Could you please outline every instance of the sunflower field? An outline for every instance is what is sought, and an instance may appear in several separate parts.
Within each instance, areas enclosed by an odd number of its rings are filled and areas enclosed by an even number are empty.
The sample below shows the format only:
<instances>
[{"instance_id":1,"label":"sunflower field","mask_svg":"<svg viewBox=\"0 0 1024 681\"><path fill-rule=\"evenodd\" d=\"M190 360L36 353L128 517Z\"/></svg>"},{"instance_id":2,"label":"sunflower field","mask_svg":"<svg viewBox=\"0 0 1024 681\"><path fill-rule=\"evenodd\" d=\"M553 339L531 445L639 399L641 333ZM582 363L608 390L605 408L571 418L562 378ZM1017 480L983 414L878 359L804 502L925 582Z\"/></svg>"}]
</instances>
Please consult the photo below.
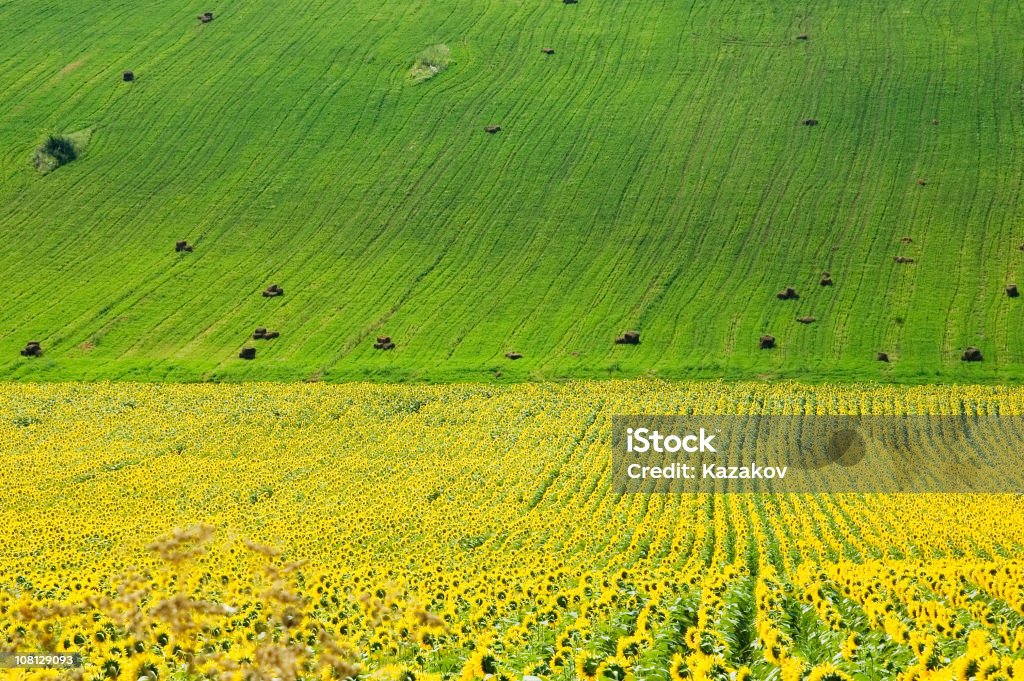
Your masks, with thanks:
<instances>
[{"instance_id":1,"label":"sunflower field","mask_svg":"<svg viewBox=\"0 0 1024 681\"><path fill-rule=\"evenodd\" d=\"M0 669L9 679L231 680L235 679L512 680L529 676L562 681L875 681L1024 681L1024 496L1012 495L615 494L610 486L610 419L617 414L1024 414L1024 388L824 386L629 381L552 384L411 386L294 384L182 385L96 384L6 385L0 409L0 653L80 654L82 666L69 669Z\"/></svg>"}]
</instances>

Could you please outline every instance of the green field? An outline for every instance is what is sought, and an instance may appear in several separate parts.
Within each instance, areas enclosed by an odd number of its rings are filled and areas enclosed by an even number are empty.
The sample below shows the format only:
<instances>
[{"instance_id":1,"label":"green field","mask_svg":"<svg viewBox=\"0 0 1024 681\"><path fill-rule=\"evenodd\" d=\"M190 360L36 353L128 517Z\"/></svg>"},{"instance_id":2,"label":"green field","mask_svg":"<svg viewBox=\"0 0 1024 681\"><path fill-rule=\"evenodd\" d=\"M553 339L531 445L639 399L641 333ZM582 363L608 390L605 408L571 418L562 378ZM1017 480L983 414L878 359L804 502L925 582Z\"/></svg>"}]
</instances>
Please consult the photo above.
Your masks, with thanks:
<instances>
[{"instance_id":1,"label":"green field","mask_svg":"<svg viewBox=\"0 0 1024 681\"><path fill-rule=\"evenodd\" d=\"M1000 0L798 1L579 0L383 0L165 2L0 0L0 274L0 377L5 379L270 380L507 380L637 376L992 382L1024 379L1024 299L1005 296L1005 284L1024 281L1024 225L1018 208L1024 183L1023 9ZM80 158L45 175L32 165L36 148L52 133L82 140ZM419 56L438 44L449 47L448 68L418 84L410 73ZM280 339L256 343L256 361L236 358L256 325L281 331ZM642 332L641 346L615 346L614 337L628 328ZM43 358L18 356L28 339L42 341ZM390 335L398 346L389 353L372 349L376 335ZM969 344L982 348L983 363L959 361ZM774 351L756 347L763 332L779 339ZM276 282L286 296L266 300L259 293ZM774 298L788 284L801 294L794 302ZM189 239L195 252L175 254L175 240ZM822 270L831 271L836 286L818 287ZM207 9L216 17L204 26L195 17Z\"/></svg>"}]
</instances>

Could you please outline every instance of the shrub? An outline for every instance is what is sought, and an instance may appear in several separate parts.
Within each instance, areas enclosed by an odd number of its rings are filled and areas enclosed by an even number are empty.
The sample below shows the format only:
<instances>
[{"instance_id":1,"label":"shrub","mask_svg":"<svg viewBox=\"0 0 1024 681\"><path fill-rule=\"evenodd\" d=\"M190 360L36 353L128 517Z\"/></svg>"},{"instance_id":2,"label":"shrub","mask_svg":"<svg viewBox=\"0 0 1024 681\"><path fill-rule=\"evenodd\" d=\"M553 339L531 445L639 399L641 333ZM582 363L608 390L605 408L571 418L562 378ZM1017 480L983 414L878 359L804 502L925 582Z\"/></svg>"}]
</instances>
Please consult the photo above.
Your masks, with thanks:
<instances>
[{"instance_id":1,"label":"shrub","mask_svg":"<svg viewBox=\"0 0 1024 681\"><path fill-rule=\"evenodd\" d=\"M78 158L78 151L75 144L70 137L59 135L50 135L47 139L36 151L35 162L36 167L41 171L48 172L72 162Z\"/></svg>"},{"instance_id":2,"label":"shrub","mask_svg":"<svg viewBox=\"0 0 1024 681\"><path fill-rule=\"evenodd\" d=\"M423 82L446 70L451 63L451 50L446 44L437 44L427 48L417 56L414 63L409 72L409 78L415 83Z\"/></svg>"}]
</instances>

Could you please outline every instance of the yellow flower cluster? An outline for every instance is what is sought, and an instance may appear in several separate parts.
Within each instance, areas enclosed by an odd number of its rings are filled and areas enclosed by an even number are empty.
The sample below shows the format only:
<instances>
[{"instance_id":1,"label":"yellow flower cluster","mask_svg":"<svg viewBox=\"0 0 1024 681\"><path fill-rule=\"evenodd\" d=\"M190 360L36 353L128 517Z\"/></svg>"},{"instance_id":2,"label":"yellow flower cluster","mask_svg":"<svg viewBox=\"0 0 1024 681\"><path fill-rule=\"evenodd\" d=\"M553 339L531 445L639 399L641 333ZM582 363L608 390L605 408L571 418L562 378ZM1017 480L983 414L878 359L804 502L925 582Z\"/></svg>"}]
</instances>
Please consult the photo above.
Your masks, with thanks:
<instances>
[{"instance_id":1,"label":"yellow flower cluster","mask_svg":"<svg viewBox=\"0 0 1024 681\"><path fill-rule=\"evenodd\" d=\"M926 495L616 494L611 484L611 416L636 413L743 414L1019 414L1024 412L1024 389L972 387L849 387L710 383L578 382L507 386L251 385L9 385L0 399L0 652L80 652L85 663L80 670L8 670L13 679L371 679L381 681L517 679L526 674L560 680L823 681L1024 681L1024 500L1014 495Z\"/></svg>"}]
</instances>

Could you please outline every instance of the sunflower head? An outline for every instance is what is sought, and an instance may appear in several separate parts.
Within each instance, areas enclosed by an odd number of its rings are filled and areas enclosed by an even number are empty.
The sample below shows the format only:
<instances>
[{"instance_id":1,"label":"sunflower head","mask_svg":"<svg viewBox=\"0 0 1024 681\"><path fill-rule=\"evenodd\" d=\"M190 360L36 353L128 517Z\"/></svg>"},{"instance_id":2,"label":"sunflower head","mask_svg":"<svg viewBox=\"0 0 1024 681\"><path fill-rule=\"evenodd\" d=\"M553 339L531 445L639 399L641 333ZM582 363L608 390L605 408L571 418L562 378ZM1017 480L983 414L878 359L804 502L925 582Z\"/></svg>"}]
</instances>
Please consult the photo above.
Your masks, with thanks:
<instances>
[{"instance_id":1,"label":"sunflower head","mask_svg":"<svg viewBox=\"0 0 1024 681\"><path fill-rule=\"evenodd\" d=\"M671 660L669 667L669 674L671 681L691 681L691 675L685 659L682 654L676 653Z\"/></svg>"},{"instance_id":2,"label":"sunflower head","mask_svg":"<svg viewBox=\"0 0 1024 681\"><path fill-rule=\"evenodd\" d=\"M590 652L584 651L576 656L575 661L575 668L577 675L581 681L594 681L597 679L598 671L602 661L602 658Z\"/></svg>"}]
</instances>

